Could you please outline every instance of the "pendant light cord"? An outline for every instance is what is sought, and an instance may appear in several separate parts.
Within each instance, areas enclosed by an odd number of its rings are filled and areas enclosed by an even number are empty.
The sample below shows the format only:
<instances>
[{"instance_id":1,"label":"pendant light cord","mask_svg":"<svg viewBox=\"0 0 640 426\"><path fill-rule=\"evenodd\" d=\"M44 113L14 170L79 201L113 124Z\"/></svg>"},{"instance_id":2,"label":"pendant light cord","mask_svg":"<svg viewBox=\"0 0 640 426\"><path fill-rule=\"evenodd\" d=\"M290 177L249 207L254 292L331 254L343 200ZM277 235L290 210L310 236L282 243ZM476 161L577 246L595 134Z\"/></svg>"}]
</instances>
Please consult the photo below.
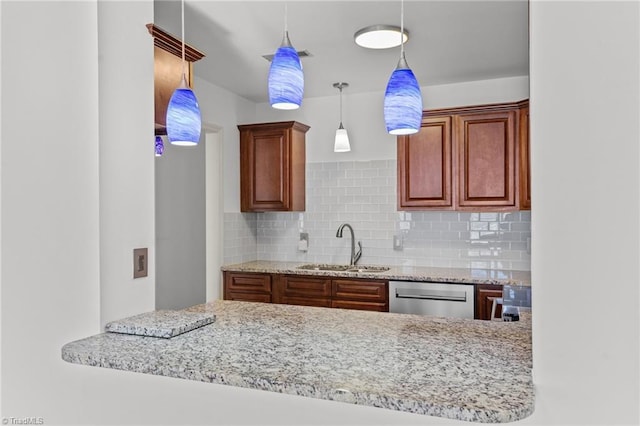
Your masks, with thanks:
<instances>
[{"instance_id":1,"label":"pendant light cord","mask_svg":"<svg viewBox=\"0 0 640 426\"><path fill-rule=\"evenodd\" d=\"M181 24L182 38L181 36L182 42L182 68L183 76L186 81L186 72L185 51L185 41L184 20L184 0L182 0L181 3Z\"/></svg>"},{"instance_id":2,"label":"pendant light cord","mask_svg":"<svg viewBox=\"0 0 640 426\"><path fill-rule=\"evenodd\" d=\"M287 33L288 29L288 9L287 4L285 1L284 10L284 28L285 34Z\"/></svg>"},{"instance_id":3,"label":"pendant light cord","mask_svg":"<svg viewBox=\"0 0 640 426\"><path fill-rule=\"evenodd\" d=\"M340 125L342 128L342 114L342 84L339 85L340 95Z\"/></svg>"},{"instance_id":4,"label":"pendant light cord","mask_svg":"<svg viewBox=\"0 0 640 426\"><path fill-rule=\"evenodd\" d=\"M401 45L401 59L404 55L404 0L401 0L401 29L400 33Z\"/></svg>"}]
</instances>

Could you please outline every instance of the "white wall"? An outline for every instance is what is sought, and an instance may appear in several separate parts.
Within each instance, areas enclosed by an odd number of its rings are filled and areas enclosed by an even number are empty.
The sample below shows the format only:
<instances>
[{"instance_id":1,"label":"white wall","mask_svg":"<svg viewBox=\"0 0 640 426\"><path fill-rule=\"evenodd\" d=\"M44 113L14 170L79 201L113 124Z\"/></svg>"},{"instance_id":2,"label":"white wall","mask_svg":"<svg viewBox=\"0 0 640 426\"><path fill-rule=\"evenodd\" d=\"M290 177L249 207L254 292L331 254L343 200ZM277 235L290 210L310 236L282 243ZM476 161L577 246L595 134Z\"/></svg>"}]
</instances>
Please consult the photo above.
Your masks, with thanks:
<instances>
[{"instance_id":1,"label":"white wall","mask_svg":"<svg viewBox=\"0 0 640 426\"><path fill-rule=\"evenodd\" d=\"M639 218L640 64L640 4L636 2L534 2L531 6L531 142L533 207L532 214L533 247L532 251L534 368L539 415L561 424L639 424L639 285L640 281Z\"/></svg>"},{"instance_id":2,"label":"white wall","mask_svg":"<svg viewBox=\"0 0 640 426\"><path fill-rule=\"evenodd\" d=\"M153 45L145 24L153 21L153 4L151 0L126 2L112 1L98 1L100 145L100 241L101 323L153 310L155 306L155 272L154 170L153 89ZM148 277L133 279L133 248L148 247Z\"/></svg>"},{"instance_id":3,"label":"white wall","mask_svg":"<svg viewBox=\"0 0 640 426\"><path fill-rule=\"evenodd\" d=\"M2 33L2 132L1 137L2 227L2 305L0 310L2 319L1 415L34 415L63 421L72 410L60 402L77 396L73 388L81 388L85 379L81 376L69 377L61 367L60 347L70 340L100 331L99 173L98 28L97 2L4 2L0 3L2 19L0 29Z\"/></svg>"},{"instance_id":4,"label":"white wall","mask_svg":"<svg viewBox=\"0 0 640 426\"><path fill-rule=\"evenodd\" d=\"M194 81L194 89L200 106L203 120L217 127L222 138L224 161L223 167L224 171L223 179L224 187L224 211L238 212L240 208L239 161L239 132L236 125L243 123L252 122L256 119L255 114L255 104L226 90L195 76ZM198 66L196 61L194 68Z\"/></svg>"},{"instance_id":5,"label":"white wall","mask_svg":"<svg viewBox=\"0 0 640 426\"><path fill-rule=\"evenodd\" d=\"M333 153L335 133L340 121L339 104L339 92L336 88L335 96L304 99L300 109L292 111L275 110L267 103L258 104L256 109L258 122L297 120L311 127L306 136L306 156L308 162L387 160L396 158L396 138L386 132L383 114L384 86L378 93L350 94L348 88L343 89L343 123L348 132L352 151L345 153ZM422 87L423 103L425 109L515 101L529 98L528 78L524 76L463 83Z\"/></svg>"},{"instance_id":6,"label":"white wall","mask_svg":"<svg viewBox=\"0 0 640 426\"><path fill-rule=\"evenodd\" d=\"M2 40L2 204L2 366L2 416L43 416L47 424L299 424L302 418L306 424L466 424L387 410L70 364L60 360L60 348L64 343L99 331L99 214L104 214L98 196L98 38L96 2L29 3L3 1L0 5ZM640 25L638 3L570 3L534 2L531 9L532 63L531 68L533 195L538 201L533 212L533 277L538 289L534 294L534 357L537 388L536 412L521 424L638 424L638 236L638 164L638 29ZM112 207L115 213L129 208L119 198ZM566 29L568 17L573 17L570 35ZM49 130L46 135L33 133L34 128ZM130 251L129 242L123 239L121 249ZM623 182L625 194L615 193ZM120 303L131 303L123 294ZM148 192L154 187L144 179ZM126 227L112 232L127 233Z\"/></svg>"}]
</instances>

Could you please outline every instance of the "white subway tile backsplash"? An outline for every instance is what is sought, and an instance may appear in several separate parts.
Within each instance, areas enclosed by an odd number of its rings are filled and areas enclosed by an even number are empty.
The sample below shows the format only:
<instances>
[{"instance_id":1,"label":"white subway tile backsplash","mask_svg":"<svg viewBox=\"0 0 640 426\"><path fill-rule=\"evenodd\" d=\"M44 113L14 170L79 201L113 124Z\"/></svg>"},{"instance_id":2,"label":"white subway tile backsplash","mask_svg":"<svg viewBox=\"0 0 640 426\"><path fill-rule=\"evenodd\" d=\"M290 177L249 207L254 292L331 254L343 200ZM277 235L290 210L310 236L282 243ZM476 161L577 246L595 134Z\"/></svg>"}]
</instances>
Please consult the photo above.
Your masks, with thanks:
<instances>
[{"instance_id":1,"label":"white subway tile backsplash","mask_svg":"<svg viewBox=\"0 0 640 426\"><path fill-rule=\"evenodd\" d=\"M349 261L350 235L346 230L342 239L336 237L337 227L346 222L353 226L357 240L362 241L363 247L362 264L376 264L468 268L495 268L517 270L530 270L530 256L526 250L526 239L531 237L530 212L474 212L428 211L398 212L396 206L396 160L377 160L373 161L351 161L331 163L307 163L306 211L302 213L225 213L225 264L259 259L325 263L345 263ZM309 248L307 252L297 251L301 220L309 237ZM393 235L400 235L403 240L403 250L393 250Z\"/></svg>"}]
</instances>

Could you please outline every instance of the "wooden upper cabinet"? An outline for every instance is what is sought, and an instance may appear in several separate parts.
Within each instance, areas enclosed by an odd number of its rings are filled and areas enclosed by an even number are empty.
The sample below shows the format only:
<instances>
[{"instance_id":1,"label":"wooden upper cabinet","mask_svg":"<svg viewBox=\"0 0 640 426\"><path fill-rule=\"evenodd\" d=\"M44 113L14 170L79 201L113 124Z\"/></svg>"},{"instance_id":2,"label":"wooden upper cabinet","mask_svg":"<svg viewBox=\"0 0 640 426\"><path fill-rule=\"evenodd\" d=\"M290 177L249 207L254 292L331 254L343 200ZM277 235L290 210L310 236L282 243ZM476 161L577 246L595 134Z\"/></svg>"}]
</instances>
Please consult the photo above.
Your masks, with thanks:
<instances>
[{"instance_id":1,"label":"wooden upper cabinet","mask_svg":"<svg viewBox=\"0 0 640 426\"><path fill-rule=\"evenodd\" d=\"M154 95L155 117L155 135L162 135L166 134L166 112L171 96L180 83L183 70L182 61L182 41L153 24L147 24L146 26L149 32L154 38ZM192 63L206 56L201 52L188 45L185 45L186 74L189 86L192 87Z\"/></svg>"},{"instance_id":2,"label":"wooden upper cabinet","mask_svg":"<svg viewBox=\"0 0 640 426\"><path fill-rule=\"evenodd\" d=\"M523 210L531 210L530 167L529 128L529 108L528 105L520 109L519 114L519 159L520 171L519 175L520 179L520 208Z\"/></svg>"},{"instance_id":3,"label":"wooden upper cabinet","mask_svg":"<svg viewBox=\"0 0 640 426\"><path fill-rule=\"evenodd\" d=\"M305 135L310 127L294 121L286 122L239 125L240 135L240 156L241 211L245 212L278 211L305 211Z\"/></svg>"},{"instance_id":4,"label":"wooden upper cabinet","mask_svg":"<svg viewBox=\"0 0 640 426\"><path fill-rule=\"evenodd\" d=\"M399 137L397 146L398 170L398 209L407 210L426 207L437 207L442 210L449 210L454 208L452 194L452 155L451 116L423 118L420 131L416 134Z\"/></svg>"},{"instance_id":5,"label":"wooden upper cabinet","mask_svg":"<svg viewBox=\"0 0 640 426\"><path fill-rule=\"evenodd\" d=\"M519 102L461 107L424 111L421 129L417 134L397 137L398 152L398 210L429 210L506 211L530 208L528 138L528 100Z\"/></svg>"},{"instance_id":6,"label":"wooden upper cabinet","mask_svg":"<svg viewBox=\"0 0 640 426\"><path fill-rule=\"evenodd\" d=\"M515 133L516 111L511 111L492 113L482 113L457 116L457 146L459 155L458 164L458 174L459 191L458 206L463 207L488 207L497 208L504 207L512 209L516 207L516 140Z\"/></svg>"}]
</instances>

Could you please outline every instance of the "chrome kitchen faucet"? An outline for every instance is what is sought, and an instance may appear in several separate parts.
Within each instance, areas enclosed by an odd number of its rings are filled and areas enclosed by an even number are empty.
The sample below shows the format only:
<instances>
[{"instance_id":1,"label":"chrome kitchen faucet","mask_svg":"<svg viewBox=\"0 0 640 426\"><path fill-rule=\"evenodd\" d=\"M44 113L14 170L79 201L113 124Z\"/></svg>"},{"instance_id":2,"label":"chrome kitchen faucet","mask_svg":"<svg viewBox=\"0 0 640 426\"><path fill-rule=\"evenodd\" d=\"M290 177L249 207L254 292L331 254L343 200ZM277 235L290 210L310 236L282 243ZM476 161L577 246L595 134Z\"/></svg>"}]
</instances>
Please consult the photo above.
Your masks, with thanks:
<instances>
[{"instance_id":1,"label":"chrome kitchen faucet","mask_svg":"<svg viewBox=\"0 0 640 426\"><path fill-rule=\"evenodd\" d=\"M350 265L355 265L360 258L362 254L362 245L360 241L358 241L358 245L359 249L357 253L355 251L355 240L354 231L352 227L348 223L344 223L337 229L336 237L342 238L343 228L348 227L351 234L351 252Z\"/></svg>"}]
</instances>

